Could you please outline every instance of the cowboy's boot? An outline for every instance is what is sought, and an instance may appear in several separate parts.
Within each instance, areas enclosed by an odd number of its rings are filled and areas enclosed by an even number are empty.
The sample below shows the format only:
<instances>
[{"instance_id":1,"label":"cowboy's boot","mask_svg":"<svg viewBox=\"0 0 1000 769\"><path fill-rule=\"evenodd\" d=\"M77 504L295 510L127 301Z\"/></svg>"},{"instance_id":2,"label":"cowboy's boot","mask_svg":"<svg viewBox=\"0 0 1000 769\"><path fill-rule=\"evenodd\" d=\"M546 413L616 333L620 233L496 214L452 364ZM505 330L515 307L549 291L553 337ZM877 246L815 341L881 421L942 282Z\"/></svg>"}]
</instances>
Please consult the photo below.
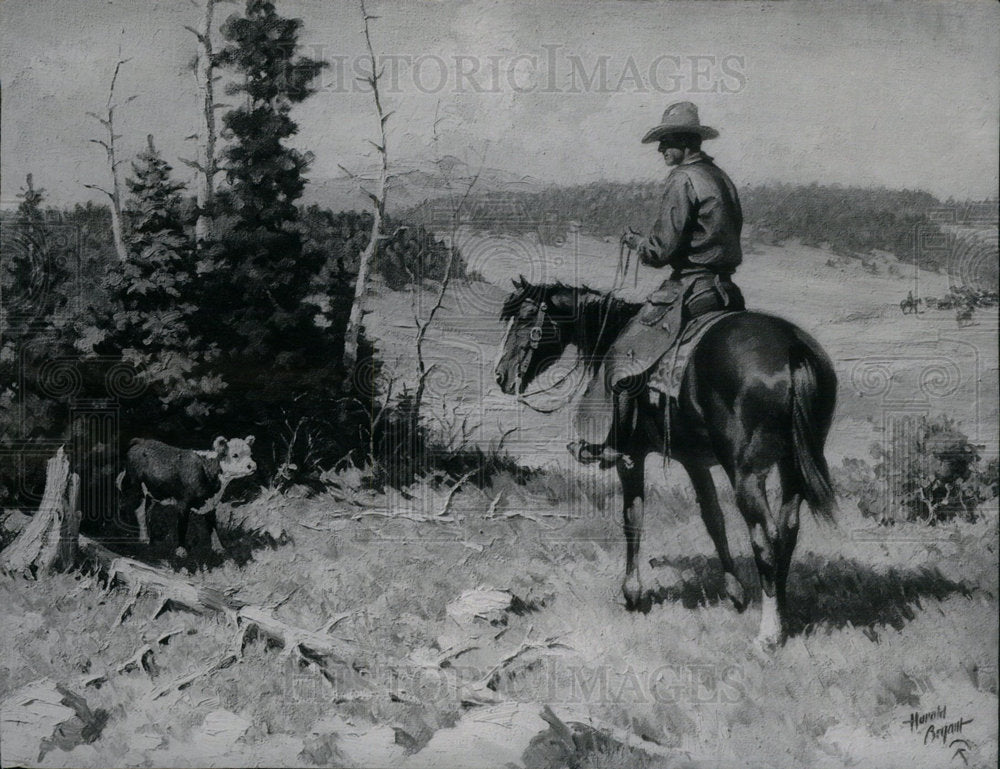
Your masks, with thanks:
<instances>
[{"instance_id":1,"label":"cowboy's boot","mask_svg":"<svg viewBox=\"0 0 1000 769\"><path fill-rule=\"evenodd\" d=\"M634 399L630 392L624 388L614 392L612 422L608 437L602 445L581 440L568 444L567 448L578 461L584 464L599 463L604 470L622 460L631 465L631 460L624 450L627 439L631 433L633 415Z\"/></svg>"}]
</instances>

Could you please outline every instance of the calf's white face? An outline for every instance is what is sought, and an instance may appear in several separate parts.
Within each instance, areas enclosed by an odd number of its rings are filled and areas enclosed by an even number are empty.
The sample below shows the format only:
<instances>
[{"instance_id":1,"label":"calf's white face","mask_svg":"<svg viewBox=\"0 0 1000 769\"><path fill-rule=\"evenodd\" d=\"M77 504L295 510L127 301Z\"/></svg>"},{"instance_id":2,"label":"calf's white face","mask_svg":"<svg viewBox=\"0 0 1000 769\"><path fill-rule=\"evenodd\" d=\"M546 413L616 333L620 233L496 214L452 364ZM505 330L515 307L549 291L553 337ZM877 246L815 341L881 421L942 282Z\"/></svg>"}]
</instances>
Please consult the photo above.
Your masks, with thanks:
<instances>
[{"instance_id":1,"label":"calf's white face","mask_svg":"<svg viewBox=\"0 0 1000 769\"><path fill-rule=\"evenodd\" d=\"M247 476L255 472L257 466L251 455L251 448L255 437L251 435L244 439L236 438L227 440L221 437L215 440L214 445L220 464L221 475L224 481Z\"/></svg>"}]
</instances>

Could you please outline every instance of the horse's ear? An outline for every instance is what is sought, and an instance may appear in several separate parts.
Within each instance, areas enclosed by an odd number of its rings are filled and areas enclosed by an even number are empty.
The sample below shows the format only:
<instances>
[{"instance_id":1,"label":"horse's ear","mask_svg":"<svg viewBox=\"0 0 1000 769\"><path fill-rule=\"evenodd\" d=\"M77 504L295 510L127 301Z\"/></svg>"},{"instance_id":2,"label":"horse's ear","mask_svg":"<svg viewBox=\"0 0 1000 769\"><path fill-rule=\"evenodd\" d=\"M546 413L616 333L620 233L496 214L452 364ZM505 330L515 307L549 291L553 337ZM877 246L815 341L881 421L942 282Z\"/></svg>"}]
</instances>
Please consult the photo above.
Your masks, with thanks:
<instances>
[{"instance_id":1,"label":"horse's ear","mask_svg":"<svg viewBox=\"0 0 1000 769\"><path fill-rule=\"evenodd\" d=\"M519 274L518 282L514 284L521 288L525 288L527 285L527 280L523 274Z\"/></svg>"}]
</instances>

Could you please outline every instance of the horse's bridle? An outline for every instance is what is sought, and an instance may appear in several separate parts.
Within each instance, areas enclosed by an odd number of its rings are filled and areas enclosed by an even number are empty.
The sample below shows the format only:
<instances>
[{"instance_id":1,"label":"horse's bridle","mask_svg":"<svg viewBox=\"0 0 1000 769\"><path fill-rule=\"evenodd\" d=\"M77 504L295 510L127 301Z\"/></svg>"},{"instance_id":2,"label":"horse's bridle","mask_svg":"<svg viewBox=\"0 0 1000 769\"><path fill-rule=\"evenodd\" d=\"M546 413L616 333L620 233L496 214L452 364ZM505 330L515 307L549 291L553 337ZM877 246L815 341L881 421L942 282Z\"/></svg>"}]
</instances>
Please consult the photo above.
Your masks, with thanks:
<instances>
[{"instance_id":1,"label":"horse's bridle","mask_svg":"<svg viewBox=\"0 0 1000 769\"><path fill-rule=\"evenodd\" d=\"M549 304L540 300L529 335L528 344L521 350L515 371L515 391L518 402L539 413L552 413L562 408L568 403L572 396L561 395L553 401L552 407L541 406L530 402L528 398L551 392L562 385L580 366L579 358L572 368L548 386L528 392L520 392L520 384L527 373L533 355L537 352L544 334L543 327ZM495 369L499 362L505 349L511 331L516 322L516 318L511 318L500 344ZM553 321L554 328L561 342L562 330L559 324ZM583 383L583 378L573 386L572 391L576 392Z\"/></svg>"},{"instance_id":2,"label":"horse's bridle","mask_svg":"<svg viewBox=\"0 0 1000 769\"><path fill-rule=\"evenodd\" d=\"M532 357L535 353L540 345L543 334L542 324L544 323L546 313L548 309L548 304L544 301L540 301L535 315L534 324L529 331L529 343L523 350L517 365L516 373L518 384L524 376L529 368ZM556 328L557 334L560 333L557 324L554 324Z\"/></svg>"}]
</instances>

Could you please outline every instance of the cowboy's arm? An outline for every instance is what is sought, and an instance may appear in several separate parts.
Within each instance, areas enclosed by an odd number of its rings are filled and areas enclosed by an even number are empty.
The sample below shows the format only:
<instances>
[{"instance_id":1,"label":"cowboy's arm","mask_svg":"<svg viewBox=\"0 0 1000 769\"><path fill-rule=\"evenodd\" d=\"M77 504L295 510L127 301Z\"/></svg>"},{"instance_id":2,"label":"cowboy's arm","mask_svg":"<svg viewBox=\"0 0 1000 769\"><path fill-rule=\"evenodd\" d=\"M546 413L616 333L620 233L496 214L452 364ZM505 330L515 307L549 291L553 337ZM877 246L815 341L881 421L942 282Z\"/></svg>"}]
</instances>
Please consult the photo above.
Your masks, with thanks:
<instances>
[{"instance_id":1,"label":"cowboy's arm","mask_svg":"<svg viewBox=\"0 0 1000 769\"><path fill-rule=\"evenodd\" d=\"M639 257L642 263L654 267L672 266L675 260L684 256L688 239L688 222L692 212L692 191L690 182L686 175L673 173L664 194L660 216L657 220L649 237L638 243Z\"/></svg>"}]
</instances>

